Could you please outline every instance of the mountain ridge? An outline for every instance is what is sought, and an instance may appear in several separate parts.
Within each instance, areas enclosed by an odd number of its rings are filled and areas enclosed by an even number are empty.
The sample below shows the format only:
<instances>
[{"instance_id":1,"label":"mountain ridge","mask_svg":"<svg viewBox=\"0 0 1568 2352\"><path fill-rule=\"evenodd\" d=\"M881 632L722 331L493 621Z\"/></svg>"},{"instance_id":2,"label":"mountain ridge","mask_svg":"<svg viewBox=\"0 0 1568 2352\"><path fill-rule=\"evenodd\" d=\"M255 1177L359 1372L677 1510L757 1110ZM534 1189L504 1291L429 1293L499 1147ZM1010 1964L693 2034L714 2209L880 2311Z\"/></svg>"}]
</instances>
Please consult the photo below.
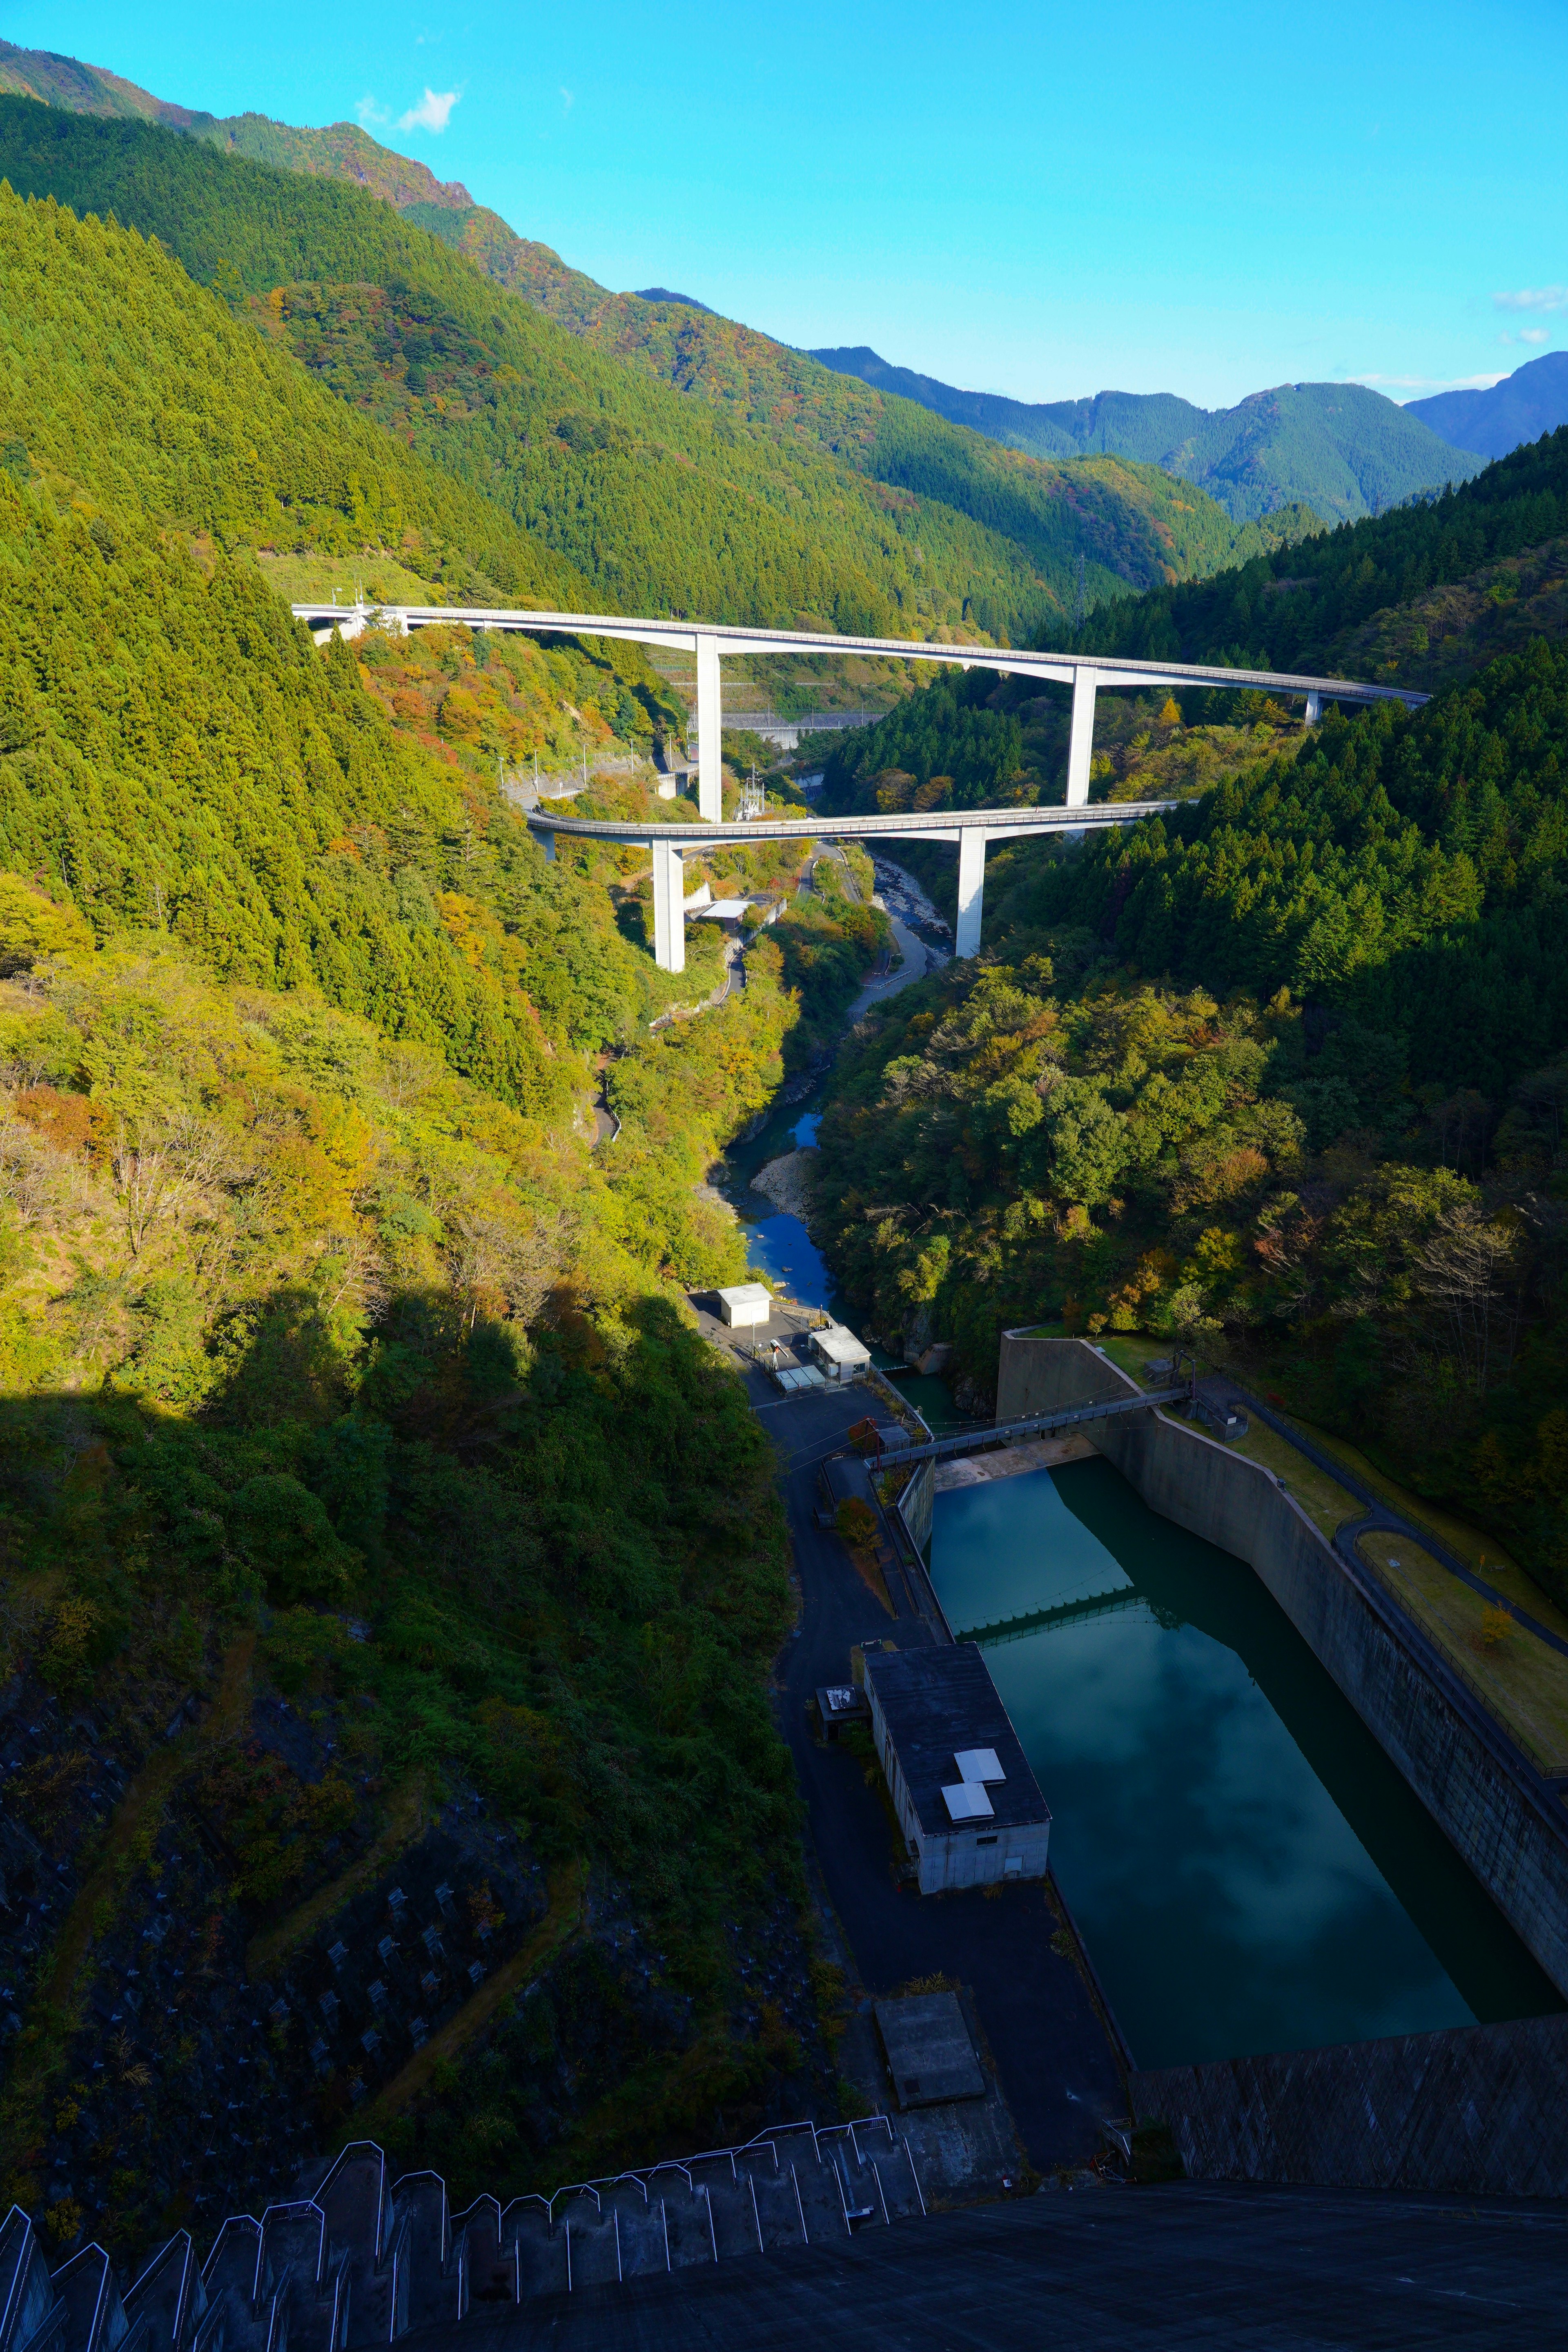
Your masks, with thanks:
<instances>
[{"instance_id":1,"label":"mountain ridge","mask_svg":"<svg viewBox=\"0 0 1568 2352\"><path fill-rule=\"evenodd\" d=\"M1455 390L1407 404L1405 413L1417 415L1438 436L1474 450L1495 459L1568 422L1568 352L1549 352L1525 363L1489 389Z\"/></svg>"},{"instance_id":2,"label":"mountain ridge","mask_svg":"<svg viewBox=\"0 0 1568 2352\"><path fill-rule=\"evenodd\" d=\"M641 294L614 292L568 265L551 247L518 236L500 215L348 125L300 131L254 113L222 119L182 110L164 122L165 102L78 61L0 46L0 85L82 115L135 117L246 163L355 185L447 246L479 272L604 355L774 439L815 446L875 486L872 498L909 540L924 512L936 530L943 509L1013 542L1014 553L975 565L952 616L991 634L1029 631L1073 604L1081 557L1088 601L1237 561L1302 536L1321 518L1303 504L1272 499L1272 512L1237 524L1221 502L1194 501L1166 469L1106 452L1048 463L937 418L928 404L891 398L761 332L657 286ZM82 201L124 208L131 194L125 179L82 191ZM184 226L146 215L140 226L174 240L197 275ZM71 202L73 194L47 178L31 183ZM1008 583L1022 553L1035 577ZM319 275L302 257L291 276Z\"/></svg>"},{"instance_id":3,"label":"mountain ridge","mask_svg":"<svg viewBox=\"0 0 1568 2352\"><path fill-rule=\"evenodd\" d=\"M868 346L816 348L810 354L822 363L919 403L954 422L1037 457L1067 461L1096 450L1152 464L1210 492L1237 522L1258 519L1289 503L1306 503L1327 523L1352 520L1479 471L1485 458L1455 444L1366 386L1305 383L1267 388L1224 410L1205 410L1175 394L1106 392L1074 401L1026 404L1003 395L966 391L884 361Z\"/></svg>"},{"instance_id":4,"label":"mountain ridge","mask_svg":"<svg viewBox=\"0 0 1568 2352\"><path fill-rule=\"evenodd\" d=\"M712 616L889 636L965 627L1015 643L1071 607L1081 558L1090 599L1237 561L1299 534L1300 517L1237 531L1217 504L1158 470L1110 457L1045 466L858 383L732 322L568 281L616 308L594 332L500 281L452 245L470 215L428 204L398 208L338 171L293 173L155 122L60 110L15 94L0 98L0 168L17 191L125 222L163 241L196 281L220 291L338 394L510 515L594 580L595 609L703 610ZM555 256L526 247L500 223L510 263L561 273Z\"/></svg>"}]
</instances>

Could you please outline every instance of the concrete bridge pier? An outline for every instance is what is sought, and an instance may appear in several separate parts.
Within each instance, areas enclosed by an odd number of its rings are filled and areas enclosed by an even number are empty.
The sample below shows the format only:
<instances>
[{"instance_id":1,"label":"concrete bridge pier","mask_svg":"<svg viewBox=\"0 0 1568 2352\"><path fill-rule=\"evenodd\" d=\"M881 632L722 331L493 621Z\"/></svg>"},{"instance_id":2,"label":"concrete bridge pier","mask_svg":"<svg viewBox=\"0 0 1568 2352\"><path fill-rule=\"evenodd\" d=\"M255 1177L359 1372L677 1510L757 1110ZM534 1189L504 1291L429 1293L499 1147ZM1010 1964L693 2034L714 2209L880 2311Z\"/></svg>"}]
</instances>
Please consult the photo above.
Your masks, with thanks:
<instances>
[{"instance_id":1,"label":"concrete bridge pier","mask_svg":"<svg viewBox=\"0 0 1568 2352\"><path fill-rule=\"evenodd\" d=\"M684 871L681 847L656 839L651 843L653 887L655 961L659 969L672 973L684 971Z\"/></svg>"},{"instance_id":2,"label":"concrete bridge pier","mask_svg":"<svg viewBox=\"0 0 1568 2352\"><path fill-rule=\"evenodd\" d=\"M1073 695L1066 804L1070 807L1085 806L1089 802L1098 673L1092 668L1076 666L1073 672Z\"/></svg>"},{"instance_id":3,"label":"concrete bridge pier","mask_svg":"<svg viewBox=\"0 0 1568 2352\"><path fill-rule=\"evenodd\" d=\"M722 818L721 692L720 646L718 636L698 632L695 642L697 697L699 811L704 821L718 823Z\"/></svg>"},{"instance_id":4,"label":"concrete bridge pier","mask_svg":"<svg viewBox=\"0 0 1568 2352\"><path fill-rule=\"evenodd\" d=\"M978 954L981 939L984 866L988 835L983 827L964 827L959 835L959 862L954 949L955 959L972 958Z\"/></svg>"},{"instance_id":5,"label":"concrete bridge pier","mask_svg":"<svg viewBox=\"0 0 1568 2352\"><path fill-rule=\"evenodd\" d=\"M1319 723L1321 716L1321 696L1318 691L1310 691L1306 697L1304 725L1309 728Z\"/></svg>"}]
</instances>

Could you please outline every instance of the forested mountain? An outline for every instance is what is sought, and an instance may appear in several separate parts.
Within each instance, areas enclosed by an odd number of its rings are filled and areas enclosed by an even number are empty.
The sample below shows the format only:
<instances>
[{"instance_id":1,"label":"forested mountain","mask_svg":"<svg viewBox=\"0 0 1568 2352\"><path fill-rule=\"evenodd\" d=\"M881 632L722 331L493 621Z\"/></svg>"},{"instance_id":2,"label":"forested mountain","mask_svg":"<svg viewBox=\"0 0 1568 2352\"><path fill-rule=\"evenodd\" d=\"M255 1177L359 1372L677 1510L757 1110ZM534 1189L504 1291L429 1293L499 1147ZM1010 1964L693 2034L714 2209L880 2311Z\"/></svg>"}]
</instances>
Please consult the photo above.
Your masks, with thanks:
<instances>
[{"instance_id":1,"label":"forested mountain","mask_svg":"<svg viewBox=\"0 0 1568 2352\"><path fill-rule=\"evenodd\" d=\"M0 101L0 170L18 190L127 219L171 247L198 279L257 296L299 288L303 307L331 315L345 396L397 409L410 390L416 404L397 420L426 453L500 502L588 574L600 603L895 635L968 625L1011 641L1076 605L1080 559L1087 598L1202 571L1296 536L1306 518L1285 512L1238 532L1217 505L1152 467L1108 458L1047 467L863 388L769 340L700 310L606 293L499 222L448 201L466 193L364 161L363 132L250 134L251 117L187 136L140 121L43 110L21 98ZM247 161L243 147L303 166L285 173ZM521 299L500 304L463 258Z\"/></svg>"},{"instance_id":2,"label":"forested mountain","mask_svg":"<svg viewBox=\"0 0 1568 2352\"><path fill-rule=\"evenodd\" d=\"M1143 597L1116 599L1090 615L1073 642L1089 650L1331 674L1343 663L1352 636L1375 615L1568 535L1568 430L1561 430L1493 465L1458 490L1317 537L1289 551L1222 572L1200 584L1157 589Z\"/></svg>"},{"instance_id":3,"label":"forested mountain","mask_svg":"<svg viewBox=\"0 0 1568 2352\"><path fill-rule=\"evenodd\" d=\"M1383 679L1426 690L1468 677L1492 656L1568 627L1568 429L1512 455L1455 492L1320 536L1203 581L1111 600L1056 642L1093 654ZM826 804L841 810L1060 800L1068 723L1066 692L975 674L928 686L876 726L840 736L825 761ZM1261 696L1197 691L1175 698L1104 695L1097 714L1093 783L1101 795L1146 798L1205 789L1300 737L1296 719Z\"/></svg>"},{"instance_id":4,"label":"forested mountain","mask_svg":"<svg viewBox=\"0 0 1568 2352\"><path fill-rule=\"evenodd\" d=\"M1568 1311L1562 1252L1568 999L1563 976L1563 910L1568 887L1568 616L1559 601L1552 637L1535 630L1412 714L1387 706L1307 731L1263 708L1239 715L1261 738L1219 756L1206 697L1135 705L1137 735L1095 761L1101 792L1211 789L1163 819L1064 847L1000 846L988 859L984 956L900 996L845 1066L821 1133L823 1232L872 1328L952 1339L984 1388L1002 1328L1046 1318L1072 1330L1182 1333L1320 1423L1371 1446L1406 1481L1506 1538L1560 1601L1568 1598ZM1404 597L1426 610L1436 583L1491 564L1508 610L1512 565L1544 573L1568 530L1568 431L1560 431L1434 503L1350 527L1292 552L1293 571L1262 564L1189 596L1161 592L1093 618L1084 635L1098 646L1201 657L1223 644L1251 659L1326 667L1348 628L1394 630ZM970 805L1026 791L1027 717L1016 688L964 680L922 692L829 762L829 789L896 806L939 788Z\"/></svg>"},{"instance_id":5,"label":"forested mountain","mask_svg":"<svg viewBox=\"0 0 1568 2352\"><path fill-rule=\"evenodd\" d=\"M1549 352L1526 363L1489 389L1448 392L1407 404L1405 414L1415 415L1444 440L1489 457L1503 457L1517 447L1568 423L1568 352Z\"/></svg>"},{"instance_id":6,"label":"forested mountain","mask_svg":"<svg viewBox=\"0 0 1568 2352\"><path fill-rule=\"evenodd\" d=\"M205 2228L288 2159L363 2126L470 2185L594 2174L784 2106L834 2111L831 2061L818 2025L786 1753L770 1725L764 1680L790 1606L770 1454L752 1415L678 1312L682 1287L738 1274L743 1252L701 1184L711 1158L837 1016L881 939L880 919L818 894L772 928L724 1006L651 1030L648 1017L715 984L718 941L698 937L683 980L653 969L636 850L546 864L495 786L497 763L563 742L633 751L674 715L637 649L478 639L460 628L315 648L266 581L268 546L392 547L448 583L554 596L578 585L547 548L351 408L142 235L0 193L0 1686L11 1770L0 1825L0 1979L8 1991L0 2176L61 2254L93 2236L134 2257L177 2218ZM529 1949L539 1998L470 2041L461 2076L410 2091L407 2034L343 2030L317 2002L331 1937L363 1932L363 1889L398 1871L454 1878L461 1907L420 1998L462 2031L470 1980ZM794 1990L742 2011L736 1971L765 1952ZM590 1092L605 1085L622 1125L612 1154L591 1151ZM115 2005L162 1968L170 2000ZM244 2135L209 2127L243 2083ZM600 803L658 814L624 777Z\"/></svg>"},{"instance_id":7,"label":"forested mountain","mask_svg":"<svg viewBox=\"0 0 1568 2352\"><path fill-rule=\"evenodd\" d=\"M1108 453L1154 465L1207 491L1238 524L1300 505L1329 524L1382 511L1419 493L1469 478L1496 449L1447 431L1419 413L1431 403L1400 406L1362 385L1332 383L1282 385L1252 395L1229 410L1206 411L1175 395L1110 392L1074 401L1026 404L994 394L966 392L886 362L867 347L816 350L811 357L1003 443L1047 460Z\"/></svg>"}]
</instances>

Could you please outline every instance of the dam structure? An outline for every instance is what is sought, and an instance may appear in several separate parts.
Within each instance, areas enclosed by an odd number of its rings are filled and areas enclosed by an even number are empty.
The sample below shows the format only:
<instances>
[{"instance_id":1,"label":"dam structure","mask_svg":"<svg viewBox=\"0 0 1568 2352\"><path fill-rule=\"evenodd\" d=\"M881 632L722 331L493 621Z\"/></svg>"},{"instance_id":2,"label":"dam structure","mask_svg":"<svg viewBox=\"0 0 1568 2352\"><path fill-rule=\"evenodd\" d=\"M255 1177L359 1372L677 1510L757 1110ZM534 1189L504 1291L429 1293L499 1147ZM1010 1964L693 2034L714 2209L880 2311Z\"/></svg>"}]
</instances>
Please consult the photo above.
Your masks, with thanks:
<instances>
[{"instance_id":1,"label":"dam structure","mask_svg":"<svg viewBox=\"0 0 1568 2352\"><path fill-rule=\"evenodd\" d=\"M684 852L729 840L890 838L957 841L960 854L954 954L972 958L980 945L985 853L991 840L1132 824L1179 804L1172 802L1089 803L1096 698L1100 689L1253 689L1304 704L1306 724L1317 722L1324 701L1419 707L1430 698L1415 690L1380 684L1206 664L1188 664L697 623L686 619L541 612L527 609L297 603L290 609L321 642L335 629L349 638L374 625L402 635L437 625L613 639L695 654L697 687L698 824L652 826L529 814L529 825L552 859L556 834L647 845L652 856L656 964L671 972L684 969ZM1073 689L1065 805L721 823L721 657L818 656L826 652L862 655L1027 677Z\"/></svg>"}]
</instances>

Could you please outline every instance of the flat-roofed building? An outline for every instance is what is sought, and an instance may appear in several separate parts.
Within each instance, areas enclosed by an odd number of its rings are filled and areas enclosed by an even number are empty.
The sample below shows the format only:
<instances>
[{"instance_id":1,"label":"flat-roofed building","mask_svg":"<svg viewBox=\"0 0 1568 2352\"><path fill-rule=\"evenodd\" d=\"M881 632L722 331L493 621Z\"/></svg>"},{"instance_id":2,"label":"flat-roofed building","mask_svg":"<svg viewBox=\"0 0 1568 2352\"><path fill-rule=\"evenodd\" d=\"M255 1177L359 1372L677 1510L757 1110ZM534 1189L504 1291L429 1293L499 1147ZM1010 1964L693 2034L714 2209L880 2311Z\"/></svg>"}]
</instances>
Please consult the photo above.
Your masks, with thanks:
<instances>
[{"instance_id":1,"label":"flat-roofed building","mask_svg":"<svg viewBox=\"0 0 1568 2352\"><path fill-rule=\"evenodd\" d=\"M1046 1875L1051 1816L980 1651L971 1643L902 1651L866 1649L864 1669L873 1738L910 1855L918 1861L921 1893L950 1891L1012 1878L1037 1878Z\"/></svg>"},{"instance_id":2,"label":"flat-roofed building","mask_svg":"<svg viewBox=\"0 0 1568 2352\"><path fill-rule=\"evenodd\" d=\"M717 1294L721 1317L726 1325L737 1327L753 1327L768 1323L772 1311L772 1295L763 1284L752 1283L720 1289Z\"/></svg>"},{"instance_id":3,"label":"flat-roofed building","mask_svg":"<svg viewBox=\"0 0 1568 2352\"><path fill-rule=\"evenodd\" d=\"M809 1336L810 1345L823 1370L826 1378L834 1381L853 1381L870 1367L870 1349L852 1331L834 1322L825 1328L812 1331Z\"/></svg>"}]
</instances>

